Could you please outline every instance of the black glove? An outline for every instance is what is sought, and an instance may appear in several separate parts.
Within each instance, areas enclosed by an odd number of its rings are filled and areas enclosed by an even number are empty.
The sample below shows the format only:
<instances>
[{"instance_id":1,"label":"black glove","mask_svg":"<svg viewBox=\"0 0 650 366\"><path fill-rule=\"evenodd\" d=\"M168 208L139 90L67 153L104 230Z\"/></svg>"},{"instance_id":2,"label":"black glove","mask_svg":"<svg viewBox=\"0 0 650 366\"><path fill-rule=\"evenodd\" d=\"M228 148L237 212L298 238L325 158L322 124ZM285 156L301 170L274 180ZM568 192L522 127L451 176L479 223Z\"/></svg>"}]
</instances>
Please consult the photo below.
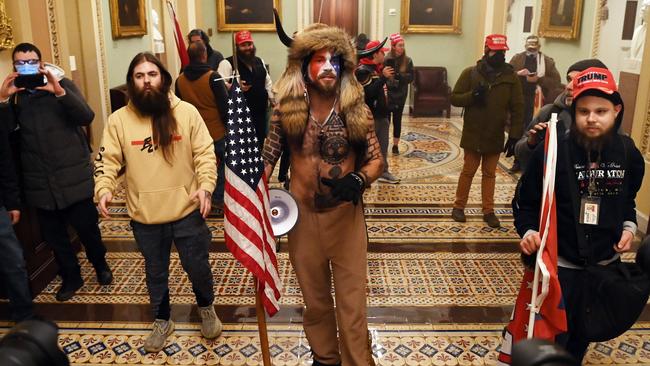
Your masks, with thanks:
<instances>
[{"instance_id":1,"label":"black glove","mask_svg":"<svg viewBox=\"0 0 650 366\"><path fill-rule=\"evenodd\" d=\"M487 93L487 87L483 84L479 84L477 87L472 90L472 97L474 102L478 104L484 104Z\"/></svg>"},{"instance_id":2,"label":"black glove","mask_svg":"<svg viewBox=\"0 0 650 366\"><path fill-rule=\"evenodd\" d=\"M362 195L365 184L364 179L356 173L350 173L342 178L321 178L322 183L331 188L332 195L337 198L344 201L351 201L356 205L359 201Z\"/></svg>"},{"instance_id":3,"label":"black glove","mask_svg":"<svg viewBox=\"0 0 650 366\"><path fill-rule=\"evenodd\" d=\"M514 138L510 137L506 142L503 151L506 155L504 156L509 157L514 156L514 152L515 146L518 140L518 138Z\"/></svg>"}]
</instances>

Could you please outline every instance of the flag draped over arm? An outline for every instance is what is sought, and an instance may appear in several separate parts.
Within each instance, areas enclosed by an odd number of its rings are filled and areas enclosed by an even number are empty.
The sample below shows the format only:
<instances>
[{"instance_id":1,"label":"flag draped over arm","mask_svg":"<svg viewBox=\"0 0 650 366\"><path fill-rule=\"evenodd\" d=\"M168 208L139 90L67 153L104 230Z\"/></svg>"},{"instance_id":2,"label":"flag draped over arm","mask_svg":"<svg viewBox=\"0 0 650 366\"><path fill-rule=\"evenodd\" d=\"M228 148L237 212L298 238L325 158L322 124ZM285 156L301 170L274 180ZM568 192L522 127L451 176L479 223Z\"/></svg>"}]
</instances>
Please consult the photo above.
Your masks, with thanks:
<instances>
[{"instance_id":1,"label":"flag draped over arm","mask_svg":"<svg viewBox=\"0 0 650 366\"><path fill-rule=\"evenodd\" d=\"M224 215L225 241L228 248L236 258L255 276L265 309L272 317L279 309L279 299L282 286L279 278L275 248L275 242L271 226L268 192L268 185L264 172L264 166L255 130L245 98L237 80L234 78L229 97L226 126L225 176Z\"/></svg>"},{"instance_id":2,"label":"flag draped over arm","mask_svg":"<svg viewBox=\"0 0 650 366\"><path fill-rule=\"evenodd\" d=\"M168 10L171 18L174 24L174 34L175 42L177 49L181 62L181 66L184 67L189 64L189 58L185 44L184 37L177 19L176 16L175 11L171 2L167 1Z\"/></svg>"},{"instance_id":3,"label":"flag draped over arm","mask_svg":"<svg viewBox=\"0 0 650 366\"><path fill-rule=\"evenodd\" d=\"M510 321L504 332L504 337L498 358L498 365L510 364L512 347L518 341L528 338L538 338L553 341L557 335L567 331L566 316L558 274L557 224L555 194L555 180L557 156L557 132L556 127L557 121L555 113L547 128L548 136L545 140L544 178L542 194L542 203L540 213L540 228L541 246L537 253L535 272L526 268Z\"/></svg>"}]
</instances>

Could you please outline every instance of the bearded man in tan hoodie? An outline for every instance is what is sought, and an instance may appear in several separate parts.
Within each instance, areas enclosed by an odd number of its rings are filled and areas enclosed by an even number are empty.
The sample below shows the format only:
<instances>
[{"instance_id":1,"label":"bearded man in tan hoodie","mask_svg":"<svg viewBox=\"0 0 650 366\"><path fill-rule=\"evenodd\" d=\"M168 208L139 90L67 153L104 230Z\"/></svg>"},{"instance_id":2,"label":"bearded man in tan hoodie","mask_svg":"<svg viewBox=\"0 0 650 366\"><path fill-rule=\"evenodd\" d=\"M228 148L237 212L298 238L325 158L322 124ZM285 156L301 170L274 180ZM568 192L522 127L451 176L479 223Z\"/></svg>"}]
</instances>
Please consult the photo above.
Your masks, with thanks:
<instances>
[{"instance_id":1,"label":"bearded man in tan hoodie","mask_svg":"<svg viewBox=\"0 0 650 366\"><path fill-rule=\"evenodd\" d=\"M112 200L117 184L117 176L121 168L126 167L127 207L135 240L145 260L146 282L155 319L152 332L145 341L144 348L147 352L157 352L163 349L167 337L173 332L174 324L170 318L170 305L168 281L171 245L174 241L182 265L191 281L202 321L201 333L207 338L215 338L221 333L222 325L214 310L213 278L208 258L211 235L205 221L211 207L211 195L215 187L216 173L216 159L210 134L197 109L170 93L172 77L159 60L150 53L139 53L131 62L127 76L127 83L130 100L129 104L111 115L104 130L102 144L95 162L95 194L101 214L105 217L109 215L107 204Z\"/></svg>"}]
</instances>

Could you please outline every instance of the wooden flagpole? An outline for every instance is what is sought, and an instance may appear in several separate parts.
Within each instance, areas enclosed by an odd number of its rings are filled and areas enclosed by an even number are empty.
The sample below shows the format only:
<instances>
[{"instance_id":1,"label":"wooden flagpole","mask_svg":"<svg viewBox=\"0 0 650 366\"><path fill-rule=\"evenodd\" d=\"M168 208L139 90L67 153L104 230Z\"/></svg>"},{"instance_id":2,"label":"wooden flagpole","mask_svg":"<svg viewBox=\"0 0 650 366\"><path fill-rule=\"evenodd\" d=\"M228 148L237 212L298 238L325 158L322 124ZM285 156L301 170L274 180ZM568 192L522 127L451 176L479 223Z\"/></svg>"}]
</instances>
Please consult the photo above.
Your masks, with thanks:
<instances>
[{"instance_id":1,"label":"wooden flagpole","mask_svg":"<svg viewBox=\"0 0 650 366\"><path fill-rule=\"evenodd\" d=\"M263 361L264 366L271 366L270 353L267 330L266 321L266 313L262 301L261 294L259 286L259 281L255 278L256 286L255 284L256 300L256 311L258 326L258 331L260 339L260 344L262 353Z\"/></svg>"},{"instance_id":2,"label":"wooden flagpole","mask_svg":"<svg viewBox=\"0 0 650 366\"><path fill-rule=\"evenodd\" d=\"M263 363L264 366L272 366L270 355L266 322L266 312L262 303L259 281L255 276L253 276L255 283L254 285L255 289L256 315L257 316L258 330L260 341L260 345L262 353ZM235 35L233 32L232 39L233 65L231 65L233 69L233 78L238 78L237 51L237 47L235 41Z\"/></svg>"}]
</instances>

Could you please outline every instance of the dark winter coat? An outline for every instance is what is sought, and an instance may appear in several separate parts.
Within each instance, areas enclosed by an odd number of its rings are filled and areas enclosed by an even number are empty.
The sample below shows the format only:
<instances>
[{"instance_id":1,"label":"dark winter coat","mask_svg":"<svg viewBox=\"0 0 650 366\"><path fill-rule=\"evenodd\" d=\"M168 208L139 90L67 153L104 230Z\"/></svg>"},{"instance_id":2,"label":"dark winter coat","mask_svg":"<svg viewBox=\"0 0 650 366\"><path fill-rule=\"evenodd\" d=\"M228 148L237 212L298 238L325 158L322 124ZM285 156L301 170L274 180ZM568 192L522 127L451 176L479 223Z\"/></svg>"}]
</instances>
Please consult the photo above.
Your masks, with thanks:
<instances>
[{"instance_id":1,"label":"dark winter coat","mask_svg":"<svg viewBox=\"0 0 650 366\"><path fill-rule=\"evenodd\" d=\"M523 131L523 97L520 83L511 66L507 63L497 72L494 81L490 82L485 70L484 60L478 60L477 65L464 69L454 87L451 97L451 104L465 108L462 136L460 147L483 154L501 153L504 146L504 131L508 122L510 122L509 137L520 138ZM480 84L487 88L485 103L477 103L472 96L473 92Z\"/></svg>"},{"instance_id":2,"label":"dark winter coat","mask_svg":"<svg viewBox=\"0 0 650 366\"><path fill-rule=\"evenodd\" d=\"M18 182L14 165L11 148L8 136L9 130L9 126L3 125L0 128L0 207L4 207L9 211L19 209L20 204Z\"/></svg>"},{"instance_id":3,"label":"dark winter coat","mask_svg":"<svg viewBox=\"0 0 650 366\"><path fill-rule=\"evenodd\" d=\"M13 96L9 103L0 104L0 120L19 126L21 163L24 189L27 203L36 207L49 210L62 209L82 200L93 196L93 172L88 141L82 126L88 126L94 118L94 113L85 101L73 82L65 78L59 82L67 93L58 99L54 94L44 91L37 91L33 93L26 91L20 92Z\"/></svg>"}]
</instances>

